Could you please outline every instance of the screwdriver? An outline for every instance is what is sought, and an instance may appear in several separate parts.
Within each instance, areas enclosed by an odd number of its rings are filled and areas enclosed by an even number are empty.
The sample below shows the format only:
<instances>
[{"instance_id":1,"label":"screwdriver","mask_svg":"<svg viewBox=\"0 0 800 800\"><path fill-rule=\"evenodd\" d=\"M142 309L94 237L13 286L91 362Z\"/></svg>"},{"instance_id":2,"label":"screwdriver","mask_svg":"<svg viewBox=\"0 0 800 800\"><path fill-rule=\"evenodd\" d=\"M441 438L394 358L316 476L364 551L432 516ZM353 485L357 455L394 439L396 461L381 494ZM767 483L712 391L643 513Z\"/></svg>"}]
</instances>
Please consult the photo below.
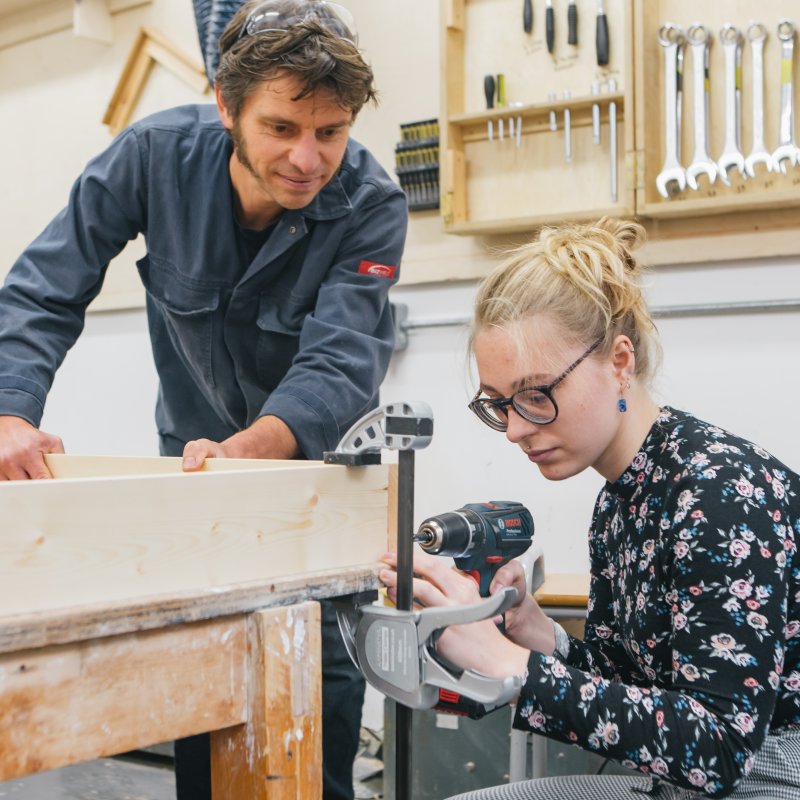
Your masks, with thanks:
<instances>
[{"instance_id":1,"label":"screwdriver","mask_svg":"<svg viewBox=\"0 0 800 800\"><path fill-rule=\"evenodd\" d=\"M546 0L545 22L546 24L546 40L548 52L552 54L554 47L554 12L552 0Z\"/></svg>"},{"instance_id":2,"label":"screwdriver","mask_svg":"<svg viewBox=\"0 0 800 800\"><path fill-rule=\"evenodd\" d=\"M577 9L576 0L569 0L568 11L568 44L573 45L578 45L577 26Z\"/></svg>"},{"instance_id":3,"label":"screwdriver","mask_svg":"<svg viewBox=\"0 0 800 800\"><path fill-rule=\"evenodd\" d=\"M523 0L523 27L525 33L530 34L533 28L533 11L532 0Z\"/></svg>"},{"instance_id":4,"label":"screwdriver","mask_svg":"<svg viewBox=\"0 0 800 800\"><path fill-rule=\"evenodd\" d=\"M484 90L486 99L487 109L492 109L494 106L495 84L495 79L493 75L489 74L484 77ZM488 120L488 140L493 142L493 125L492 120Z\"/></svg>"},{"instance_id":5,"label":"screwdriver","mask_svg":"<svg viewBox=\"0 0 800 800\"><path fill-rule=\"evenodd\" d=\"M596 39L597 61L598 66L606 66L609 62L609 36L608 23L604 8L604 4L603 0L598 0L598 4L596 28Z\"/></svg>"},{"instance_id":6,"label":"screwdriver","mask_svg":"<svg viewBox=\"0 0 800 800\"><path fill-rule=\"evenodd\" d=\"M495 83L496 91L496 104L497 108L506 106L505 87L505 81L504 74L500 73L496 77ZM504 119L501 117L498 121L498 126L499 140L504 141Z\"/></svg>"}]
</instances>

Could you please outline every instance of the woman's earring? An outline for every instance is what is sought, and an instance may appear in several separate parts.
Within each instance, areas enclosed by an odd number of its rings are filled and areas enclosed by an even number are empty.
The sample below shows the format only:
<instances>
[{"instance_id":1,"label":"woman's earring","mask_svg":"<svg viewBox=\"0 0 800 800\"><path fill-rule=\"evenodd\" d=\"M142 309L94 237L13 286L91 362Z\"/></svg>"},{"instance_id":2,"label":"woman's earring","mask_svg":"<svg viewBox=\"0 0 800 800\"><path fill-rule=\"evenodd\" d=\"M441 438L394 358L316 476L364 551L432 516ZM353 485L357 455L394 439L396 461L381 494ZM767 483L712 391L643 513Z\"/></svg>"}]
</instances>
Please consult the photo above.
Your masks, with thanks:
<instances>
[{"instance_id":1,"label":"woman's earring","mask_svg":"<svg viewBox=\"0 0 800 800\"><path fill-rule=\"evenodd\" d=\"M618 409L620 413L625 413L627 410L627 401L623 396L623 392L625 388L630 388L630 381L628 381L625 387L620 386L620 396L618 400Z\"/></svg>"}]
</instances>

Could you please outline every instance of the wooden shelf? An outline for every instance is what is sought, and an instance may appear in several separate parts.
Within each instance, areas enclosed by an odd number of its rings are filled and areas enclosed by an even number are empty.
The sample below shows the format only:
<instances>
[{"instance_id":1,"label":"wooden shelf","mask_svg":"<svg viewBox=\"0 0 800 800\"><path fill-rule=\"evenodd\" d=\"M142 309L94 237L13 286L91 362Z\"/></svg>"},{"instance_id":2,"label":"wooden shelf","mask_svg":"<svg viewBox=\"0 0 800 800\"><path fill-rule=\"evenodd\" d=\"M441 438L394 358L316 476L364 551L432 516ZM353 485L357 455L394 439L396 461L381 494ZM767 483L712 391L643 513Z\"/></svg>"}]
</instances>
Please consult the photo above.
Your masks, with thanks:
<instances>
[{"instance_id":1,"label":"wooden shelf","mask_svg":"<svg viewBox=\"0 0 800 800\"><path fill-rule=\"evenodd\" d=\"M602 108L607 108L610 102L618 103L618 111L623 110L625 98L624 94L618 92L595 95L590 95L566 99L549 101L545 103L529 104L496 108L477 113L464 113L451 115L448 119L449 124L460 126L465 126L513 116L521 116L525 119L542 117L549 119L550 111L562 112L568 107L574 115L591 110L592 106L597 104Z\"/></svg>"}]
</instances>

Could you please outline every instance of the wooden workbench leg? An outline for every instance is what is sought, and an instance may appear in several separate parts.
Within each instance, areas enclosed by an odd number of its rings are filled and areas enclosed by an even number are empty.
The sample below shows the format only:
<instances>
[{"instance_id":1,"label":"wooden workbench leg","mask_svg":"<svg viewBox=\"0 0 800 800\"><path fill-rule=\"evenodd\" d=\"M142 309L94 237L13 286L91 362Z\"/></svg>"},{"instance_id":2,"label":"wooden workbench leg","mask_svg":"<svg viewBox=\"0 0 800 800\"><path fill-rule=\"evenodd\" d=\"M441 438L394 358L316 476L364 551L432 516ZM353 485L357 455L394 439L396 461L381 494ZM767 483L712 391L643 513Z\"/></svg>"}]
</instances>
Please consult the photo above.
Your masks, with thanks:
<instances>
[{"instance_id":1,"label":"wooden workbench leg","mask_svg":"<svg viewBox=\"0 0 800 800\"><path fill-rule=\"evenodd\" d=\"M322 797L321 658L320 610L317 602L304 603L256 612L248 616L248 723L212 733L212 792L214 800L314 800Z\"/></svg>"}]
</instances>

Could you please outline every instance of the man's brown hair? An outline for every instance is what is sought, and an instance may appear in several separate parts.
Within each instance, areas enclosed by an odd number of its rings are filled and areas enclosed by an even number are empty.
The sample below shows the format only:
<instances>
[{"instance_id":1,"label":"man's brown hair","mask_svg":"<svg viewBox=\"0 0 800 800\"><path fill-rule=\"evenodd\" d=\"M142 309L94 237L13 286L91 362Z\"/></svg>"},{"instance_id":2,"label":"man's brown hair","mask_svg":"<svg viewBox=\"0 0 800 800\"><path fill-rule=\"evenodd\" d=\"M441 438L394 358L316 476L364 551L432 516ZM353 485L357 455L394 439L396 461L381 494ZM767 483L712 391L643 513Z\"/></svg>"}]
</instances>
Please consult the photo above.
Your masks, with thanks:
<instances>
[{"instance_id":1,"label":"man's brown hair","mask_svg":"<svg viewBox=\"0 0 800 800\"><path fill-rule=\"evenodd\" d=\"M250 0L239 9L224 30L219 43L221 57L215 80L229 113L235 119L239 116L245 100L261 83L280 74L296 76L303 88L293 100L298 100L322 89L330 93L339 105L352 111L353 120L365 103L377 99L372 69L364 60L357 46L324 24L325 6L321 5L318 22L313 16L284 30L262 31L251 35L241 32L250 14L263 0ZM275 7L288 14L315 5L307 0L275 0Z\"/></svg>"}]
</instances>

